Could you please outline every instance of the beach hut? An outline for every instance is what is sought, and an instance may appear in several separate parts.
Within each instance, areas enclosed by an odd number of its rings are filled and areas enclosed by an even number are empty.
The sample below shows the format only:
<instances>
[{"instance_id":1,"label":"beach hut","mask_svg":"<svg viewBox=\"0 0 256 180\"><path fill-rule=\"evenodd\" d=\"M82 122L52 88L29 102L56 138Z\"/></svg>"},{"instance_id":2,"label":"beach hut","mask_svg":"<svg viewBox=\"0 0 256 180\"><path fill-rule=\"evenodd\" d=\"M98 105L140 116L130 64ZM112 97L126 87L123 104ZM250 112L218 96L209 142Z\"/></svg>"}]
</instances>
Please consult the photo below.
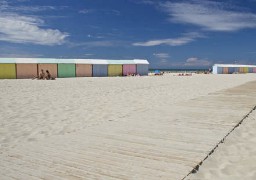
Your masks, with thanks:
<instances>
[{"instance_id":1,"label":"beach hut","mask_svg":"<svg viewBox=\"0 0 256 180\"><path fill-rule=\"evenodd\" d=\"M124 64L123 67L123 75L126 76L132 74L136 74L136 65L134 64Z\"/></svg>"},{"instance_id":2,"label":"beach hut","mask_svg":"<svg viewBox=\"0 0 256 180\"><path fill-rule=\"evenodd\" d=\"M92 65L90 64L76 64L76 77L92 77Z\"/></svg>"},{"instance_id":3,"label":"beach hut","mask_svg":"<svg viewBox=\"0 0 256 180\"><path fill-rule=\"evenodd\" d=\"M244 73L244 68L243 67L239 67L239 73Z\"/></svg>"},{"instance_id":4,"label":"beach hut","mask_svg":"<svg viewBox=\"0 0 256 180\"><path fill-rule=\"evenodd\" d=\"M253 73L256 73L256 67L253 67Z\"/></svg>"},{"instance_id":5,"label":"beach hut","mask_svg":"<svg viewBox=\"0 0 256 180\"><path fill-rule=\"evenodd\" d=\"M57 64L51 64L45 63L47 64L38 64L38 76L41 70L44 70L44 73L47 69L49 71L52 77L56 78L58 76L57 69Z\"/></svg>"},{"instance_id":6,"label":"beach hut","mask_svg":"<svg viewBox=\"0 0 256 180\"><path fill-rule=\"evenodd\" d=\"M235 73L235 67L228 67L228 74L231 74Z\"/></svg>"},{"instance_id":7,"label":"beach hut","mask_svg":"<svg viewBox=\"0 0 256 180\"><path fill-rule=\"evenodd\" d=\"M108 76L122 76L123 74L123 64L128 61L124 60L109 60L107 61L108 65Z\"/></svg>"},{"instance_id":8,"label":"beach hut","mask_svg":"<svg viewBox=\"0 0 256 180\"><path fill-rule=\"evenodd\" d=\"M16 77L16 66L15 64L7 63L4 63L0 64L0 79L15 79Z\"/></svg>"},{"instance_id":9,"label":"beach hut","mask_svg":"<svg viewBox=\"0 0 256 180\"><path fill-rule=\"evenodd\" d=\"M148 68L149 64L147 60L139 60L135 59L134 61L136 65L136 73L143 76L146 75L148 75Z\"/></svg>"},{"instance_id":10,"label":"beach hut","mask_svg":"<svg viewBox=\"0 0 256 180\"><path fill-rule=\"evenodd\" d=\"M21 64L16 64L16 67L17 79L26 79L33 78L37 77L38 73L38 69L37 64L33 63L34 64L30 63L19 63Z\"/></svg>"},{"instance_id":11,"label":"beach hut","mask_svg":"<svg viewBox=\"0 0 256 180\"><path fill-rule=\"evenodd\" d=\"M16 66L16 75L17 79L26 79L33 78L37 77L38 73L37 59L27 58L20 58L15 60Z\"/></svg>"},{"instance_id":12,"label":"beach hut","mask_svg":"<svg viewBox=\"0 0 256 180\"><path fill-rule=\"evenodd\" d=\"M108 75L108 64L107 60L92 60L93 67L92 65L93 78L94 77L107 77Z\"/></svg>"},{"instance_id":13,"label":"beach hut","mask_svg":"<svg viewBox=\"0 0 256 180\"><path fill-rule=\"evenodd\" d=\"M243 69L244 73L248 73L249 72L249 68L248 67L244 67L244 71Z\"/></svg>"},{"instance_id":14,"label":"beach hut","mask_svg":"<svg viewBox=\"0 0 256 180\"><path fill-rule=\"evenodd\" d=\"M239 73L239 67L234 67L234 73Z\"/></svg>"},{"instance_id":15,"label":"beach hut","mask_svg":"<svg viewBox=\"0 0 256 180\"><path fill-rule=\"evenodd\" d=\"M59 63L58 66L58 77L61 78L76 77L76 68L75 64L63 63Z\"/></svg>"},{"instance_id":16,"label":"beach hut","mask_svg":"<svg viewBox=\"0 0 256 180\"><path fill-rule=\"evenodd\" d=\"M214 64L212 70L213 68L213 74L225 74L242 73L255 73L254 70L255 67L256 69L256 65L245 65L229 64Z\"/></svg>"},{"instance_id":17,"label":"beach hut","mask_svg":"<svg viewBox=\"0 0 256 180\"><path fill-rule=\"evenodd\" d=\"M122 76L122 65L116 64L109 64L108 67L108 76Z\"/></svg>"},{"instance_id":18,"label":"beach hut","mask_svg":"<svg viewBox=\"0 0 256 180\"><path fill-rule=\"evenodd\" d=\"M108 65L106 64L94 64L93 67L93 77L104 77L108 76Z\"/></svg>"},{"instance_id":19,"label":"beach hut","mask_svg":"<svg viewBox=\"0 0 256 180\"><path fill-rule=\"evenodd\" d=\"M223 67L223 74L228 74L229 72L229 67Z\"/></svg>"},{"instance_id":20,"label":"beach hut","mask_svg":"<svg viewBox=\"0 0 256 180\"><path fill-rule=\"evenodd\" d=\"M114 60L92 59L65 59L43 58L0 58L0 78L32 78L39 75L42 70L46 71L47 69L54 78L59 77L89 77L93 76L95 77L118 76L133 74L148 75L148 68L149 64L147 60L136 59L134 60Z\"/></svg>"},{"instance_id":21,"label":"beach hut","mask_svg":"<svg viewBox=\"0 0 256 180\"><path fill-rule=\"evenodd\" d=\"M11 58L0 58L0 79L15 79L16 77L16 70L15 59Z\"/></svg>"},{"instance_id":22,"label":"beach hut","mask_svg":"<svg viewBox=\"0 0 256 180\"><path fill-rule=\"evenodd\" d=\"M75 60L73 59L58 59L57 62L58 63L57 68L57 73L59 78L63 78L76 77L76 69Z\"/></svg>"},{"instance_id":23,"label":"beach hut","mask_svg":"<svg viewBox=\"0 0 256 180\"><path fill-rule=\"evenodd\" d=\"M223 72L223 68L221 67L217 67L217 74L222 74Z\"/></svg>"},{"instance_id":24,"label":"beach hut","mask_svg":"<svg viewBox=\"0 0 256 180\"><path fill-rule=\"evenodd\" d=\"M92 77L92 64L91 60L85 59L75 59L74 62L76 65L76 77Z\"/></svg>"}]
</instances>

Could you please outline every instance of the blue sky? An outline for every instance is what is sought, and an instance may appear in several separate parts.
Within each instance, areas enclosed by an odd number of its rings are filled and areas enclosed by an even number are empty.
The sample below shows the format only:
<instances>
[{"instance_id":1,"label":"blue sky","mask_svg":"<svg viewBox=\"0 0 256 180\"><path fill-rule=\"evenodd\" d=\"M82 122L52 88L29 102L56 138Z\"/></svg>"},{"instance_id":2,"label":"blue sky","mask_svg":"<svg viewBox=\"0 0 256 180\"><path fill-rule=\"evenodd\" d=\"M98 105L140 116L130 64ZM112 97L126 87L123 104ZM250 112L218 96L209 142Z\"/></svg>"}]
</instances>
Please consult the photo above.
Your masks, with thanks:
<instances>
[{"instance_id":1,"label":"blue sky","mask_svg":"<svg viewBox=\"0 0 256 180\"><path fill-rule=\"evenodd\" d=\"M205 0L193 0L187 1L175 0L54 0L0 0L0 57L80 58L99 59L148 59L152 68L188 68L209 67L215 63L229 63L256 64L256 0L226 0L221 1Z\"/></svg>"}]
</instances>

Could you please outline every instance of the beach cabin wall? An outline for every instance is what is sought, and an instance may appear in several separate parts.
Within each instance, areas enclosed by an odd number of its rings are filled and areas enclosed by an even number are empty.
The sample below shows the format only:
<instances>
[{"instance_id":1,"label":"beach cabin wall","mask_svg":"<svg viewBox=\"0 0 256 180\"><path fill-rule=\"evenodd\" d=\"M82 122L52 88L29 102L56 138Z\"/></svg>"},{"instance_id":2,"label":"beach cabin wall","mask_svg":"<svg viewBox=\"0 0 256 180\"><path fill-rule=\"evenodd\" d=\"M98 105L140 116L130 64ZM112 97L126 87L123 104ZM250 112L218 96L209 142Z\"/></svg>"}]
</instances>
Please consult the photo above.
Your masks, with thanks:
<instances>
[{"instance_id":1,"label":"beach cabin wall","mask_svg":"<svg viewBox=\"0 0 256 180\"><path fill-rule=\"evenodd\" d=\"M148 66L149 64L147 60L141 60L135 59L134 61L136 65L136 73L140 75L148 75Z\"/></svg>"},{"instance_id":2,"label":"beach cabin wall","mask_svg":"<svg viewBox=\"0 0 256 180\"><path fill-rule=\"evenodd\" d=\"M213 65L212 70L213 75L214 74L218 74L217 69L218 68L217 65Z\"/></svg>"},{"instance_id":3,"label":"beach cabin wall","mask_svg":"<svg viewBox=\"0 0 256 180\"><path fill-rule=\"evenodd\" d=\"M223 67L223 74L228 74L229 72L229 68L227 67Z\"/></svg>"},{"instance_id":4,"label":"beach cabin wall","mask_svg":"<svg viewBox=\"0 0 256 180\"><path fill-rule=\"evenodd\" d=\"M217 74L223 74L223 67L217 67Z\"/></svg>"},{"instance_id":5,"label":"beach cabin wall","mask_svg":"<svg viewBox=\"0 0 256 180\"><path fill-rule=\"evenodd\" d=\"M148 75L148 65L146 64L137 64L136 70L137 74L144 76L144 75Z\"/></svg>"},{"instance_id":6,"label":"beach cabin wall","mask_svg":"<svg viewBox=\"0 0 256 180\"><path fill-rule=\"evenodd\" d=\"M234 64L236 65L230 64L216 64L214 65L213 66L213 74L225 74L242 73L256 73L256 69L255 71L256 65L238 65Z\"/></svg>"},{"instance_id":7,"label":"beach cabin wall","mask_svg":"<svg viewBox=\"0 0 256 180\"><path fill-rule=\"evenodd\" d=\"M57 64L38 64L38 76L41 71L42 68L44 71L44 73L47 69L49 71L52 77L57 78L58 75Z\"/></svg>"},{"instance_id":8,"label":"beach cabin wall","mask_svg":"<svg viewBox=\"0 0 256 180\"><path fill-rule=\"evenodd\" d=\"M76 64L76 77L92 77L92 65L90 64Z\"/></svg>"},{"instance_id":9,"label":"beach cabin wall","mask_svg":"<svg viewBox=\"0 0 256 180\"><path fill-rule=\"evenodd\" d=\"M122 76L122 68L123 70L122 65L116 64L115 64L109 64L108 67L108 76Z\"/></svg>"},{"instance_id":10,"label":"beach cabin wall","mask_svg":"<svg viewBox=\"0 0 256 180\"><path fill-rule=\"evenodd\" d=\"M228 67L228 74L233 74L235 71L235 67Z\"/></svg>"},{"instance_id":11,"label":"beach cabin wall","mask_svg":"<svg viewBox=\"0 0 256 180\"><path fill-rule=\"evenodd\" d=\"M249 72L249 68L248 67L244 67L244 73L248 73Z\"/></svg>"},{"instance_id":12,"label":"beach cabin wall","mask_svg":"<svg viewBox=\"0 0 256 180\"><path fill-rule=\"evenodd\" d=\"M58 77L61 78L76 77L76 68L75 64L66 64L62 63L64 64L60 63L62 64L58 64Z\"/></svg>"},{"instance_id":13,"label":"beach cabin wall","mask_svg":"<svg viewBox=\"0 0 256 180\"><path fill-rule=\"evenodd\" d=\"M147 60L136 59L132 60L113 60L91 59L65 59L43 58L0 58L0 79L29 78L33 78L39 75L42 69L43 71L49 70L49 71L53 78L60 77L89 77L93 76L97 77L114 76L120 76L129 74L133 74L148 75L148 66L149 64Z\"/></svg>"},{"instance_id":14,"label":"beach cabin wall","mask_svg":"<svg viewBox=\"0 0 256 180\"><path fill-rule=\"evenodd\" d=\"M239 67L234 67L234 73L239 73Z\"/></svg>"},{"instance_id":15,"label":"beach cabin wall","mask_svg":"<svg viewBox=\"0 0 256 180\"><path fill-rule=\"evenodd\" d=\"M239 67L239 73L244 73L244 68L243 67Z\"/></svg>"},{"instance_id":16,"label":"beach cabin wall","mask_svg":"<svg viewBox=\"0 0 256 180\"><path fill-rule=\"evenodd\" d=\"M93 64L93 77L104 77L108 76L108 65L106 64Z\"/></svg>"},{"instance_id":17,"label":"beach cabin wall","mask_svg":"<svg viewBox=\"0 0 256 180\"><path fill-rule=\"evenodd\" d=\"M0 64L0 79L16 79L16 65L14 64L2 63L4 64Z\"/></svg>"},{"instance_id":18,"label":"beach cabin wall","mask_svg":"<svg viewBox=\"0 0 256 180\"><path fill-rule=\"evenodd\" d=\"M26 63L22 64L16 64L16 67L17 79L27 79L37 77L38 73L38 68L37 64L31 64Z\"/></svg>"},{"instance_id":19,"label":"beach cabin wall","mask_svg":"<svg viewBox=\"0 0 256 180\"><path fill-rule=\"evenodd\" d=\"M136 65L134 64L124 64L123 67L123 75L126 76L130 74L136 74Z\"/></svg>"}]
</instances>

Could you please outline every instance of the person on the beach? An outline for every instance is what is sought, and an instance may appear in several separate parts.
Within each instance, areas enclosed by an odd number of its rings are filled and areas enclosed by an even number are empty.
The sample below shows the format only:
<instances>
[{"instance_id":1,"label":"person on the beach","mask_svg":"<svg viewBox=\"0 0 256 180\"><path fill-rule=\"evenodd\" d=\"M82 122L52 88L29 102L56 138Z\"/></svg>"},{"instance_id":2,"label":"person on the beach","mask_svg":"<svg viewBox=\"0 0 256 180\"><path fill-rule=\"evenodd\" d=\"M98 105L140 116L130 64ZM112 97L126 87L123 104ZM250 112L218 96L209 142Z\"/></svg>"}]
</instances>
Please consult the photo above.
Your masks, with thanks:
<instances>
[{"instance_id":1,"label":"person on the beach","mask_svg":"<svg viewBox=\"0 0 256 180\"><path fill-rule=\"evenodd\" d=\"M38 79L45 79L45 74L43 69L41 69L41 71L39 75Z\"/></svg>"},{"instance_id":2,"label":"person on the beach","mask_svg":"<svg viewBox=\"0 0 256 180\"><path fill-rule=\"evenodd\" d=\"M55 78L53 78L48 70L46 70L46 79L49 80L55 80Z\"/></svg>"}]
</instances>

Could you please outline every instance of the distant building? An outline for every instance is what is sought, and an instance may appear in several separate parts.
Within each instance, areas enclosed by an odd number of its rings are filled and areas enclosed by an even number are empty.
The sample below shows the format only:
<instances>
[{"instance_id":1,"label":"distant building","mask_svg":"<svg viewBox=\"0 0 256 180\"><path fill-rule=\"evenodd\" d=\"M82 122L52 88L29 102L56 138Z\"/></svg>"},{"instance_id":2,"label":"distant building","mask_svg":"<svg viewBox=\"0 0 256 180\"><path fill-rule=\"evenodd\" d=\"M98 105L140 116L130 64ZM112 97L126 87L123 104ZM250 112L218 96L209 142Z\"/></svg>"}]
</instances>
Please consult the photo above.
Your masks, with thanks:
<instances>
[{"instance_id":1,"label":"distant building","mask_svg":"<svg viewBox=\"0 0 256 180\"><path fill-rule=\"evenodd\" d=\"M54 77L62 78L71 77L95 77L118 76L126 76L132 74L139 75L143 76L148 75L148 70L149 62L146 60L137 59L131 60L113 60L91 59L64 59L42 58L0 58L0 79L23 79L36 77L40 72L42 68L44 71L49 70L53 78Z\"/></svg>"},{"instance_id":2,"label":"distant building","mask_svg":"<svg viewBox=\"0 0 256 180\"><path fill-rule=\"evenodd\" d=\"M230 64L215 64L214 66L213 64L213 68L212 70L213 74L226 74L243 73L256 73L256 65L246 65Z\"/></svg>"}]
</instances>

